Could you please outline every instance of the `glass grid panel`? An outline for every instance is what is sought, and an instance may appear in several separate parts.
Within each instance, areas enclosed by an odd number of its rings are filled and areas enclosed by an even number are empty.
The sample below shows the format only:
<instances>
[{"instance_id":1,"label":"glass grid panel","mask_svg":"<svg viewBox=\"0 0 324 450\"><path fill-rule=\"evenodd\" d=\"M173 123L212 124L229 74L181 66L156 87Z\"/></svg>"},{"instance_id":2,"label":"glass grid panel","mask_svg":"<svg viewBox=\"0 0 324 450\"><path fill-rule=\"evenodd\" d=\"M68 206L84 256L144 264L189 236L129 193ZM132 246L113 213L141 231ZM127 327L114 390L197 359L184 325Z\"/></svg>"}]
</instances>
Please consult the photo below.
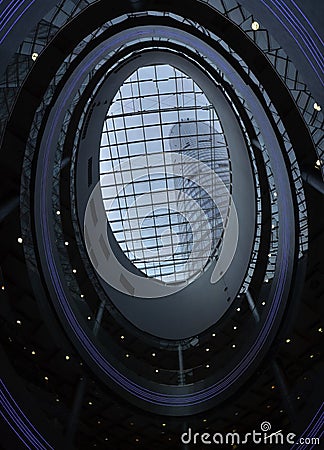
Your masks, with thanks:
<instances>
[{"instance_id":1,"label":"glass grid panel","mask_svg":"<svg viewBox=\"0 0 324 450\"><path fill-rule=\"evenodd\" d=\"M223 224L228 212L229 192L218 186L217 203L205 191L216 192L216 182L211 174L216 173L230 191L231 177L226 140L217 113L198 85L190 77L169 65L162 64L138 68L121 86L110 107L103 128L100 155L100 180L107 217L115 237L127 256L135 266L149 276L165 282L178 282L187 280L203 270L221 244ZM136 168L136 157L144 157L148 167ZM154 167L149 167L152 155L156 156ZM216 203L227 212L222 217ZM198 166L202 163L207 166L206 171ZM125 185L126 178L133 180ZM110 187L113 183L115 190Z\"/></svg>"}]
</instances>

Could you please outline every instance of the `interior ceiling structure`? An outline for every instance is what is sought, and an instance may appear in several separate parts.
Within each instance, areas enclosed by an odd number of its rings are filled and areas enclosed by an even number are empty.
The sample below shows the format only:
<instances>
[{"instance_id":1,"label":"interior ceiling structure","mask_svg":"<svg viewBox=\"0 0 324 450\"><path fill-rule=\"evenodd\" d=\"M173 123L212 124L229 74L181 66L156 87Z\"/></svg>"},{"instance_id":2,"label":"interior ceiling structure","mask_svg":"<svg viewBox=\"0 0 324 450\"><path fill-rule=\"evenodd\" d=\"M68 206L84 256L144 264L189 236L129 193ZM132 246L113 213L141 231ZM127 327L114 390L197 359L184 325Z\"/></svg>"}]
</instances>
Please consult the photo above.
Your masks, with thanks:
<instances>
[{"instance_id":1,"label":"interior ceiling structure","mask_svg":"<svg viewBox=\"0 0 324 450\"><path fill-rule=\"evenodd\" d=\"M0 92L1 185L0 196L0 315L1 323L0 436L3 449L134 449L170 449L205 448L201 434L236 433L238 437L256 431L295 433L295 443L286 441L282 448L319 448L323 430L322 354L324 281L323 250L323 83L323 5L313 1L231 0L123 0L112 2L85 0L3 1L0 5L0 47L1 69ZM240 441L214 442L219 448L239 448ZM199 434L196 443L180 437L190 429ZM266 439L259 448L276 448Z\"/></svg>"}]
</instances>

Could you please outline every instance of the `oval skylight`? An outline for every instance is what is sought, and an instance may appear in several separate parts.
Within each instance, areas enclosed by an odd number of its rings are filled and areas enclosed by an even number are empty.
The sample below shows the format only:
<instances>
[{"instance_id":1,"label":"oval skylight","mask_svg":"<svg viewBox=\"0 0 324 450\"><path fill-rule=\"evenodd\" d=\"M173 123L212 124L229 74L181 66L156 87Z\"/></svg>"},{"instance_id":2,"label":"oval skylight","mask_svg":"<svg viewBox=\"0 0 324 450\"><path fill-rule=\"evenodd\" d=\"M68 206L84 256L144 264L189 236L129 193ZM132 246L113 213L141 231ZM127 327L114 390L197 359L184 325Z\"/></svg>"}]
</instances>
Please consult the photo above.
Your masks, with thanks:
<instances>
[{"instance_id":1,"label":"oval skylight","mask_svg":"<svg viewBox=\"0 0 324 450\"><path fill-rule=\"evenodd\" d=\"M127 257L145 276L152 277L167 283L183 282L194 278L205 269L220 247L224 224L224 214L220 214L218 204L229 206L228 191L216 185L218 177L229 190L231 181L230 166L226 141L217 113L199 86L188 76L173 66L161 64L139 68L121 85L110 106L104 122L100 150L100 178L101 190L108 221L116 240Z\"/></svg>"}]
</instances>

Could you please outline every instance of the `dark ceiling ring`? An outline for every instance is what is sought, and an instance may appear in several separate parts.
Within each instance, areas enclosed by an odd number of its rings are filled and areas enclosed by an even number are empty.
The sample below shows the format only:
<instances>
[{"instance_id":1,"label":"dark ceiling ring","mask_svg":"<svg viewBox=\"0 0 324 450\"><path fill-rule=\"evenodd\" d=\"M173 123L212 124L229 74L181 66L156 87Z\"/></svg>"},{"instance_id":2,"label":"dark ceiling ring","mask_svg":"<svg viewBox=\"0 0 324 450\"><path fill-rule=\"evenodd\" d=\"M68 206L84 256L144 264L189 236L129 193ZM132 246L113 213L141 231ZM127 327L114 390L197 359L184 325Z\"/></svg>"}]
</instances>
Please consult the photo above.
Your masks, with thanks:
<instances>
[{"instance_id":1,"label":"dark ceiling ring","mask_svg":"<svg viewBox=\"0 0 324 450\"><path fill-rule=\"evenodd\" d=\"M77 331L81 333L80 338L96 356L98 365L104 367L108 371L118 384L122 384L126 390L132 391L136 395L143 395L147 402L151 402L154 397L157 404L166 406L168 405L199 404L202 400L206 401L209 396L215 396L216 392L221 393L227 384L231 381L233 382L233 375L231 380L218 385L202 391L198 393L190 395L186 398L183 397L179 398L165 394L161 397L156 393L149 393L148 390L129 382L123 377L113 368L106 362L106 364L102 358L81 329ZM41 170L42 176L40 194L40 210L42 214L42 221L43 223L40 236L43 235L45 240L45 252L47 263L50 268L50 275L54 284L57 296L60 300L62 307L67 308L65 311L69 318L72 328L78 328L78 324L73 316L64 293L54 262L49 245L48 232L46 230L48 226L47 221L46 204L47 200L51 203L50 199L46 199L45 195L46 189L44 189L48 173L48 165L46 168L46 156L42 163L45 163ZM277 303L274 307L272 315L270 315L268 325L263 334L263 339L260 335L261 340L265 341L265 336L271 327L276 312L279 307L281 297L284 293L282 288L286 287L283 279L278 277L278 283L275 292ZM281 260L283 264L281 277L287 277L287 268L284 264L287 256L283 251ZM283 248L289 244L289 235L283 241ZM257 348L252 348L249 353L250 357L253 352L258 353ZM49 146L46 151L49 158L50 154ZM242 365L246 366L248 361L247 358ZM283 231L288 229L283 224ZM58 112L56 112L54 117L58 117ZM70 86L70 93L74 89ZM50 122L55 125L55 120ZM65 106L61 104L61 110ZM54 130L55 126L51 129Z\"/></svg>"}]
</instances>

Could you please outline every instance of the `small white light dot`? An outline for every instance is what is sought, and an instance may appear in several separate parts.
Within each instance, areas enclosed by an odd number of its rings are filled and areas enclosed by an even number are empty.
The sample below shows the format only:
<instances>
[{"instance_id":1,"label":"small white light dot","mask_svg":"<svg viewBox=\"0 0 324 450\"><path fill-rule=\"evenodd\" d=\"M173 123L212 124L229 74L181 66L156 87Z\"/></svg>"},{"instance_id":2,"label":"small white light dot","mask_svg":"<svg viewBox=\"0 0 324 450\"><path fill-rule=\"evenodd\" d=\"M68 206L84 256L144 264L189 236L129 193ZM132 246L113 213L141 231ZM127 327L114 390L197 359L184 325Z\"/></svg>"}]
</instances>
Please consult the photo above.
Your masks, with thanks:
<instances>
[{"instance_id":1,"label":"small white light dot","mask_svg":"<svg viewBox=\"0 0 324 450\"><path fill-rule=\"evenodd\" d=\"M314 356L312 353L310 356L311 359L315 357Z\"/></svg>"},{"instance_id":2,"label":"small white light dot","mask_svg":"<svg viewBox=\"0 0 324 450\"><path fill-rule=\"evenodd\" d=\"M211 366L208 364L206 364L206 368L209 368Z\"/></svg>"},{"instance_id":3,"label":"small white light dot","mask_svg":"<svg viewBox=\"0 0 324 450\"><path fill-rule=\"evenodd\" d=\"M290 343L291 341L290 337L289 339L288 337L286 340L286 343Z\"/></svg>"},{"instance_id":4,"label":"small white light dot","mask_svg":"<svg viewBox=\"0 0 324 450\"><path fill-rule=\"evenodd\" d=\"M265 281L267 284L269 282L268 278L266 278Z\"/></svg>"},{"instance_id":5,"label":"small white light dot","mask_svg":"<svg viewBox=\"0 0 324 450\"><path fill-rule=\"evenodd\" d=\"M20 236L17 240L19 244L22 244L23 242L23 240Z\"/></svg>"},{"instance_id":6,"label":"small white light dot","mask_svg":"<svg viewBox=\"0 0 324 450\"><path fill-rule=\"evenodd\" d=\"M318 159L315 164L316 167L320 167L321 163L322 162Z\"/></svg>"},{"instance_id":7,"label":"small white light dot","mask_svg":"<svg viewBox=\"0 0 324 450\"><path fill-rule=\"evenodd\" d=\"M34 354L35 356L36 352L34 350L31 352L33 356Z\"/></svg>"},{"instance_id":8,"label":"small white light dot","mask_svg":"<svg viewBox=\"0 0 324 450\"><path fill-rule=\"evenodd\" d=\"M165 427L167 425L164 423L162 423L162 426Z\"/></svg>"},{"instance_id":9,"label":"small white light dot","mask_svg":"<svg viewBox=\"0 0 324 450\"><path fill-rule=\"evenodd\" d=\"M15 322L19 325L21 325L23 323L19 320L18 320Z\"/></svg>"},{"instance_id":10,"label":"small white light dot","mask_svg":"<svg viewBox=\"0 0 324 450\"><path fill-rule=\"evenodd\" d=\"M92 403L90 400L88 403L91 407Z\"/></svg>"},{"instance_id":11,"label":"small white light dot","mask_svg":"<svg viewBox=\"0 0 324 450\"><path fill-rule=\"evenodd\" d=\"M158 373L160 371L157 369L155 369L155 372Z\"/></svg>"},{"instance_id":12,"label":"small white light dot","mask_svg":"<svg viewBox=\"0 0 324 450\"><path fill-rule=\"evenodd\" d=\"M272 223L272 229L276 228L275 227L274 223L273 225Z\"/></svg>"},{"instance_id":13,"label":"small white light dot","mask_svg":"<svg viewBox=\"0 0 324 450\"><path fill-rule=\"evenodd\" d=\"M237 310L239 313L241 309L240 308L239 306L236 310Z\"/></svg>"},{"instance_id":14,"label":"small white light dot","mask_svg":"<svg viewBox=\"0 0 324 450\"><path fill-rule=\"evenodd\" d=\"M78 272L76 271L78 270L74 269L72 271L74 274Z\"/></svg>"},{"instance_id":15,"label":"small white light dot","mask_svg":"<svg viewBox=\"0 0 324 450\"><path fill-rule=\"evenodd\" d=\"M130 358L128 357L131 355L127 354L125 356L126 358Z\"/></svg>"},{"instance_id":16,"label":"small white light dot","mask_svg":"<svg viewBox=\"0 0 324 450\"><path fill-rule=\"evenodd\" d=\"M65 358L67 360L71 359L70 358L69 355L66 355Z\"/></svg>"},{"instance_id":17,"label":"small white light dot","mask_svg":"<svg viewBox=\"0 0 324 450\"><path fill-rule=\"evenodd\" d=\"M233 326L233 329L236 330L237 328L237 326Z\"/></svg>"},{"instance_id":18,"label":"small white light dot","mask_svg":"<svg viewBox=\"0 0 324 450\"><path fill-rule=\"evenodd\" d=\"M1 287L2 290L5 290L5 286L3 284Z\"/></svg>"},{"instance_id":19,"label":"small white light dot","mask_svg":"<svg viewBox=\"0 0 324 450\"><path fill-rule=\"evenodd\" d=\"M60 399L56 398L56 402L59 402L59 400Z\"/></svg>"},{"instance_id":20,"label":"small white light dot","mask_svg":"<svg viewBox=\"0 0 324 450\"><path fill-rule=\"evenodd\" d=\"M152 357L155 357L156 355L156 353L152 353Z\"/></svg>"},{"instance_id":21,"label":"small white light dot","mask_svg":"<svg viewBox=\"0 0 324 450\"><path fill-rule=\"evenodd\" d=\"M211 350L208 348L206 348L206 352L209 352Z\"/></svg>"},{"instance_id":22,"label":"small white light dot","mask_svg":"<svg viewBox=\"0 0 324 450\"><path fill-rule=\"evenodd\" d=\"M237 346L234 344L233 343L232 348L235 348Z\"/></svg>"},{"instance_id":23,"label":"small white light dot","mask_svg":"<svg viewBox=\"0 0 324 450\"><path fill-rule=\"evenodd\" d=\"M323 328L321 326L319 329L318 327L318 332L322 333L323 332Z\"/></svg>"},{"instance_id":24,"label":"small white light dot","mask_svg":"<svg viewBox=\"0 0 324 450\"><path fill-rule=\"evenodd\" d=\"M268 257L271 257L273 255L270 253L269 252Z\"/></svg>"},{"instance_id":25,"label":"small white light dot","mask_svg":"<svg viewBox=\"0 0 324 450\"><path fill-rule=\"evenodd\" d=\"M47 382L49 379L46 375L44 378Z\"/></svg>"},{"instance_id":26,"label":"small white light dot","mask_svg":"<svg viewBox=\"0 0 324 450\"><path fill-rule=\"evenodd\" d=\"M80 294L80 297L83 298L84 298L84 294Z\"/></svg>"},{"instance_id":27,"label":"small white light dot","mask_svg":"<svg viewBox=\"0 0 324 450\"><path fill-rule=\"evenodd\" d=\"M267 303L263 301L262 304L262 306L265 306L266 304Z\"/></svg>"},{"instance_id":28,"label":"small white light dot","mask_svg":"<svg viewBox=\"0 0 324 450\"><path fill-rule=\"evenodd\" d=\"M124 340L125 337L122 335L120 337L121 340Z\"/></svg>"},{"instance_id":29,"label":"small white light dot","mask_svg":"<svg viewBox=\"0 0 324 450\"><path fill-rule=\"evenodd\" d=\"M214 333L213 332L212 337L215 337L217 335Z\"/></svg>"},{"instance_id":30,"label":"small white light dot","mask_svg":"<svg viewBox=\"0 0 324 450\"><path fill-rule=\"evenodd\" d=\"M277 192L274 192L273 194L276 199L277 196Z\"/></svg>"},{"instance_id":31,"label":"small white light dot","mask_svg":"<svg viewBox=\"0 0 324 450\"><path fill-rule=\"evenodd\" d=\"M321 111L321 107L316 101L314 104L314 109L317 111Z\"/></svg>"},{"instance_id":32,"label":"small white light dot","mask_svg":"<svg viewBox=\"0 0 324 450\"><path fill-rule=\"evenodd\" d=\"M87 319L90 320L91 320L91 316L88 316Z\"/></svg>"},{"instance_id":33,"label":"small white light dot","mask_svg":"<svg viewBox=\"0 0 324 450\"><path fill-rule=\"evenodd\" d=\"M34 52L33 52L31 56L32 60L35 61L36 61L36 60L38 57L39 56L38 53Z\"/></svg>"},{"instance_id":34,"label":"small white light dot","mask_svg":"<svg viewBox=\"0 0 324 450\"><path fill-rule=\"evenodd\" d=\"M253 21L251 25L251 28L255 31L257 31L258 30L260 26L258 22L257 21Z\"/></svg>"},{"instance_id":35,"label":"small white light dot","mask_svg":"<svg viewBox=\"0 0 324 450\"><path fill-rule=\"evenodd\" d=\"M207 419L203 419L203 422L206 423L207 421Z\"/></svg>"},{"instance_id":36,"label":"small white light dot","mask_svg":"<svg viewBox=\"0 0 324 450\"><path fill-rule=\"evenodd\" d=\"M60 215L61 213L58 209L56 212L57 215Z\"/></svg>"},{"instance_id":37,"label":"small white light dot","mask_svg":"<svg viewBox=\"0 0 324 450\"><path fill-rule=\"evenodd\" d=\"M69 244L68 240L67 242L66 240L64 243L65 246L68 246Z\"/></svg>"}]
</instances>

